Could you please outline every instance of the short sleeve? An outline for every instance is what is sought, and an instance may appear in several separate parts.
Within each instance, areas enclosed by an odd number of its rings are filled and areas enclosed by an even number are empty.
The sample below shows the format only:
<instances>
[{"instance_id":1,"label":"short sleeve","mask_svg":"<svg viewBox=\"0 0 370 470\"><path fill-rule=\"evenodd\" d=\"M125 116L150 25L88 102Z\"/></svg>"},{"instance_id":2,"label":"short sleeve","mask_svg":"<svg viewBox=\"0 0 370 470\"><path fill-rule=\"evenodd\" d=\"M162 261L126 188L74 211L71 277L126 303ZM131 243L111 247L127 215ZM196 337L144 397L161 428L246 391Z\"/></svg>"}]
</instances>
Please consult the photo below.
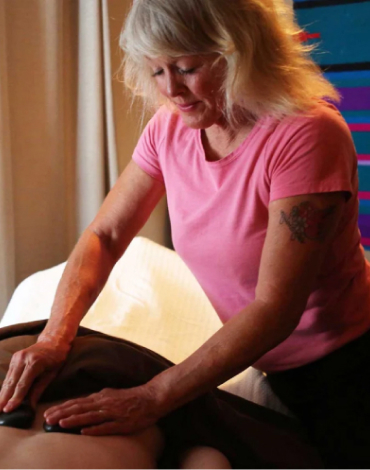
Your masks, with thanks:
<instances>
[{"instance_id":1,"label":"short sleeve","mask_svg":"<svg viewBox=\"0 0 370 470\"><path fill-rule=\"evenodd\" d=\"M146 126L141 136L140 137L133 154L132 158L137 165L144 171L152 177L162 182L164 182L163 174L160 166L158 150L161 138L161 111L158 111L151 119Z\"/></svg>"},{"instance_id":2,"label":"short sleeve","mask_svg":"<svg viewBox=\"0 0 370 470\"><path fill-rule=\"evenodd\" d=\"M329 107L325 107L311 116L292 118L290 122L279 126L266 154L266 161L270 183L270 201L305 194L344 191L347 196L347 201L357 190L357 161L356 152L350 130L338 111Z\"/></svg>"}]
</instances>

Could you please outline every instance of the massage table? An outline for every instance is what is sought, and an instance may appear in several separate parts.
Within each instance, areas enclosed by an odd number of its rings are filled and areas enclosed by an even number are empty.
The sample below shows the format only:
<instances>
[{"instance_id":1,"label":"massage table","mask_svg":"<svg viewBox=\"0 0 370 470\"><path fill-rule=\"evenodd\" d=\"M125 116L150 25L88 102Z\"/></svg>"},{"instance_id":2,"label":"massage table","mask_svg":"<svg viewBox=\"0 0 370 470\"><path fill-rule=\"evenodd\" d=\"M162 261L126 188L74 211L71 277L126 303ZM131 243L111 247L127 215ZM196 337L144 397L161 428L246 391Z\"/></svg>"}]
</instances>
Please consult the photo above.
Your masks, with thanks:
<instances>
[{"instance_id":1,"label":"massage table","mask_svg":"<svg viewBox=\"0 0 370 470\"><path fill-rule=\"evenodd\" d=\"M82 321L82 326L110 335L126 339L148 348L176 363L181 362L199 347L222 326L215 311L195 278L176 252L143 237L135 237L113 269L103 290ZM0 323L0 327L49 318L52 304L58 283L62 275L66 262L49 269L35 273L18 285ZM262 373L250 367L242 373L220 386L220 388L264 406L289 415L289 411L273 393Z\"/></svg>"},{"instance_id":2,"label":"massage table","mask_svg":"<svg viewBox=\"0 0 370 470\"><path fill-rule=\"evenodd\" d=\"M113 269L105 286L81 323L82 335L98 332L149 349L175 364L184 360L222 326L215 311L196 280L177 253L142 237L136 237ZM298 421L296 434L294 418L273 393L262 373L251 367L220 386L221 391L204 399L204 405L212 412L206 417L202 417L203 410L201 401L190 406L188 429L194 429L193 423L206 423L205 432L200 431L201 439L208 438L207 432L213 433L213 427L209 428L206 422L219 412L224 424L229 420L229 430L234 433L234 423L239 424L239 410L246 411L247 426L242 425L240 430L235 430L242 443L237 449L243 449L243 440L251 439L252 447L260 457L267 455L263 447L265 439L272 453L271 462L279 468L291 468L287 456L287 450L292 450L292 465L297 462L305 468L305 458L312 462L312 468L321 468L316 456L311 454L311 448L302 443ZM25 335L39 333L50 313L57 286L65 267L65 263L34 274L23 281L16 289L0 323L2 338L7 331L25 328ZM255 408L236 397L241 397L276 412L272 417L260 407ZM112 388L125 388L120 385L123 369L114 375L118 384ZM56 399L61 387L51 384L51 392ZM88 337L76 340L76 344L90 344ZM245 429L248 425L255 434L246 438ZM109 358L110 351L101 350L97 354L97 360L106 353ZM211 444L218 440L217 430L212 437ZM142 351L141 362L145 362L146 353ZM94 366L86 376L95 374ZM103 370L99 372L103 378L108 374ZM224 444L222 434L219 449ZM116 362L108 359L105 364ZM277 424L281 418L283 427ZM164 360L159 359L161 368ZM265 420L263 427L258 424ZM127 348L126 344L119 347ZM287 433L290 440L286 441ZM67 366L67 381L69 373Z\"/></svg>"}]
</instances>

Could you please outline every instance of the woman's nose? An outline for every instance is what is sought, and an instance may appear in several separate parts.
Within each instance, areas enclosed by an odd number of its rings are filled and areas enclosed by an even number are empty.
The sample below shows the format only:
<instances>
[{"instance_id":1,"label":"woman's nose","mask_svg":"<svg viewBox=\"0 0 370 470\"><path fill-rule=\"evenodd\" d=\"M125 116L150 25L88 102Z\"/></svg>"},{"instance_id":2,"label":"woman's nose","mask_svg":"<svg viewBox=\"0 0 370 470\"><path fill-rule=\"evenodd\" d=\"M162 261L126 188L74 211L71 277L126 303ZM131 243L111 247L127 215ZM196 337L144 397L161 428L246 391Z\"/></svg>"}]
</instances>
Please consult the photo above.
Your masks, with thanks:
<instances>
[{"instance_id":1,"label":"woman's nose","mask_svg":"<svg viewBox=\"0 0 370 470\"><path fill-rule=\"evenodd\" d=\"M181 80L176 75L172 74L168 74L166 78L166 91L168 96L171 97L175 97L179 95L183 91L184 87L184 86Z\"/></svg>"}]
</instances>

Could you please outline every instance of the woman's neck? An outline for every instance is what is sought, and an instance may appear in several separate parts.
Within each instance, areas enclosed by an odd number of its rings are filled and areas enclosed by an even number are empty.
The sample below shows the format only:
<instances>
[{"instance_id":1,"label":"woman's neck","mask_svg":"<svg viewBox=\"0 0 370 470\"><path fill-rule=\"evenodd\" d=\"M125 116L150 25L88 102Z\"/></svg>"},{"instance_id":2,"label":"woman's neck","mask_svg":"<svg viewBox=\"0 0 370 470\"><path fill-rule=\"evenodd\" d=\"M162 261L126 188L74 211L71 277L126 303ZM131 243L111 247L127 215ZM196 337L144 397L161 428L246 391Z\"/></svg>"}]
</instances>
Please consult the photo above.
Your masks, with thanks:
<instances>
[{"instance_id":1,"label":"woman's neck","mask_svg":"<svg viewBox=\"0 0 370 470\"><path fill-rule=\"evenodd\" d=\"M235 129L230 126L214 125L209 128L202 130L202 141L207 161L215 161L224 158L238 148L240 144L244 141L254 127L253 123L247 122Z\"/></svg>"}]
</instances>

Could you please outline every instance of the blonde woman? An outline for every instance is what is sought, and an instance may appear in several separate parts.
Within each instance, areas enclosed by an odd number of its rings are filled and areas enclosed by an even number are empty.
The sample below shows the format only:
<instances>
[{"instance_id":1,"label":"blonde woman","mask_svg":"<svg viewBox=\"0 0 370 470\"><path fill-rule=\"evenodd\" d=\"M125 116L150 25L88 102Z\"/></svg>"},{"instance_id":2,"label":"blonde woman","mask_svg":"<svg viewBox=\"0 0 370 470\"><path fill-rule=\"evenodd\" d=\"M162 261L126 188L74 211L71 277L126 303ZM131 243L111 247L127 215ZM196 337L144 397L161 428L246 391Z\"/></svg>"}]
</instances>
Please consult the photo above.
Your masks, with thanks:
<instances>
[{"instance_id":1,"label":"blonde woman","mask_svg":"<svg viewBox=\"0 0 370 470\"><path fill-rule=\"evenodd\" d=\"M327 467L354 467L370 465L368 378L370 311L370 271L361 246L358 225L358 184L356 151L348 128L337 109L325 99L339 100L336 90L325 80L299 40L299 30L290 11L281 0L135 0L122 33L121 45L125 52L125 83L155 114L144 131L131 161L72 253L57 292L50 321L35 346L15 356L0 396L0 404L7 412L17 407L36 377L41 377L32 393L35 402L68 353L80 321L100 291L114 265L162 197L167 195L175 249L194 273L224 324L203 346L183 362L159 374L143 387L117 391L113 407L105 415L95 411L109 406L102 395L68 402L45 411L46 421L67 426L85 426L83 434L135 433L252 365L265 373L277 394L305 424Z\"/></svg>"}]
</instances>

